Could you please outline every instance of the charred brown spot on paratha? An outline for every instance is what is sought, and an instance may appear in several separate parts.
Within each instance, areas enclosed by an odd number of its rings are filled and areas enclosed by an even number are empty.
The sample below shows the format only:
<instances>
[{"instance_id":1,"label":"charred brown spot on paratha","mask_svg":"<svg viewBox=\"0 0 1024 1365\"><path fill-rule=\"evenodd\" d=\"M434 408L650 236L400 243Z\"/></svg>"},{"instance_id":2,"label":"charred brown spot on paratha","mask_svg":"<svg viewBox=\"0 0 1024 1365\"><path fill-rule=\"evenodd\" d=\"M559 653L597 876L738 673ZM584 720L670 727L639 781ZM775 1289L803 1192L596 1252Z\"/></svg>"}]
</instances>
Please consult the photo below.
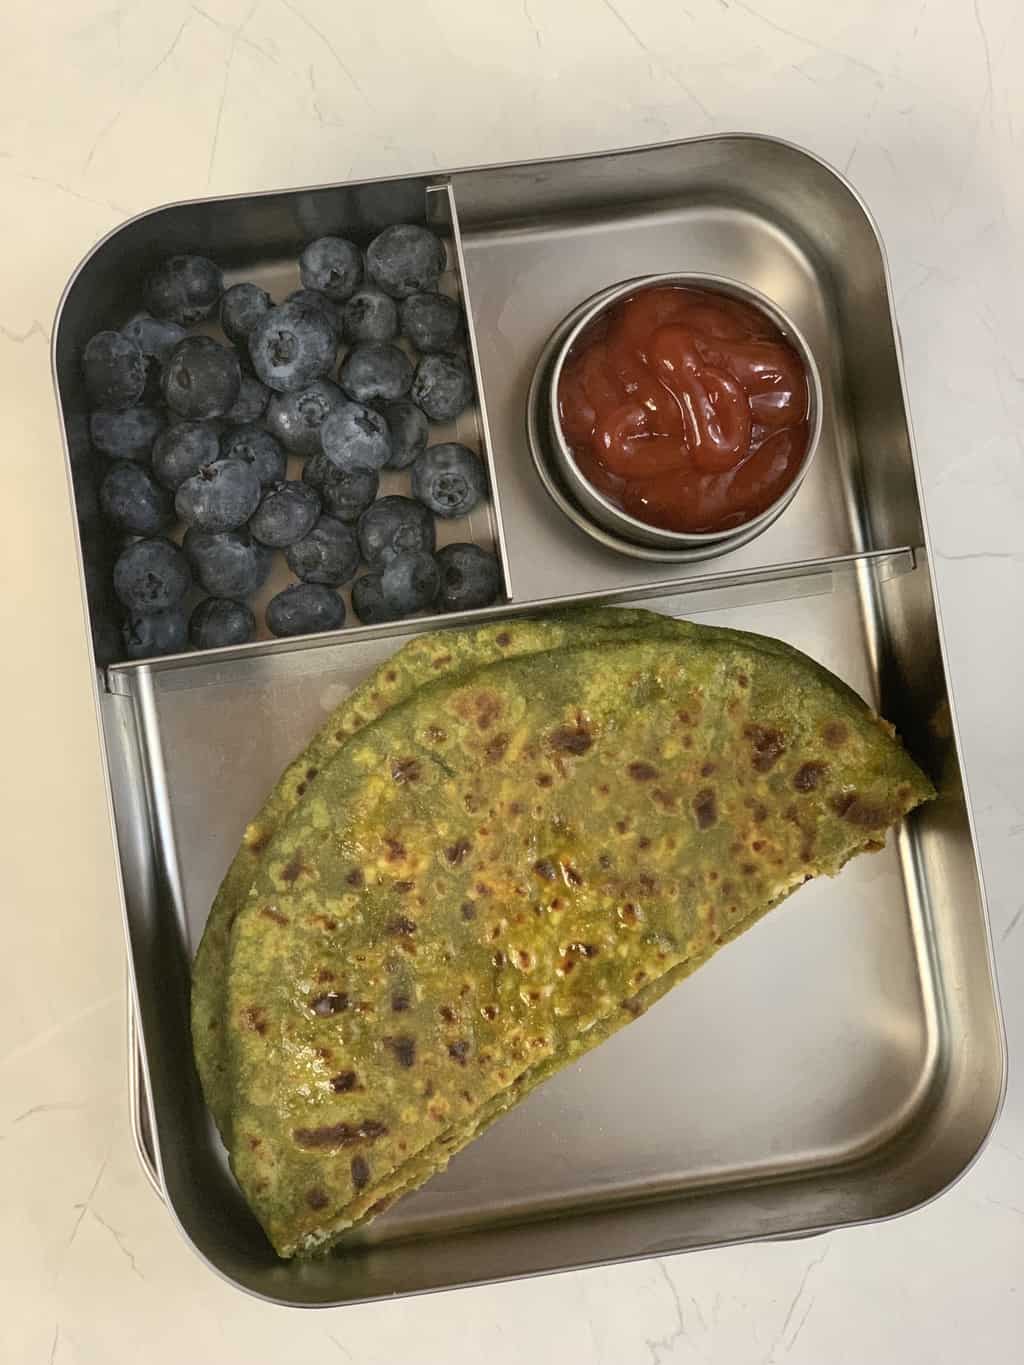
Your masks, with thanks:
<instances>
[{"instance_id":1,"label":"charred brown spot on paratha","mask_svg":"<svg viewBox=\"0 0 1024 1365\"><path fill-rule=\"evenodd\" d=\"M645 782L650 781L658 777L659 773L657 768L645 761L634 761L629 764L627 768L628 775L636 782Z\"/></svg>"},{"instance_id":2,"label":"charred brown spot on paratha","mask_svg":"<svg viewBox=\"0 0 1024 1365\"><path fill-rule=\"evenodd\" d=\"M775 728L752 724L744 728L744 736L750 741L752 749L752 765L757 772L764 773L770 771L786 749L785 739L780 731Z\"/></svg>"},{"instance_id":3,"label":"charred brown spot on paratha","mask_svg":"<svg viewBox=\"0 0 1024 1365\"><path fill-rule=\"evenodd\" d=\"M507 734L502 733L493 737L487 744L485 748L485 755L488 761L492 763L498 762L505 756L510 740Z\"/></svg>"},{"instance_id":4,"label":"charred brown spot on paratha","mask_svg":"<svg viewBox=\"0 0 1024 1365\"><path fill-rule=\"evenodd\" d=\"M586 753L593 746L594 738L588 726L580 719L573 725L564 725L549 733L548 742L551 748L557 752L580 756Z\"/></svg>"},{"instance_id":5,"label":"charred brown spot on paratha","mask_svg":"<svg viewBox=\"0 0 1024 1365\"><path fill-rule=\"evenodd\" d=\"M326 1208L329 1202L327 1194L321 1187L317 1186L308 1190L306 1196L306 1201L310 1208L316 1211Z\"/></svg>"},{"instance_id":6,"label":"charred brown spot on paratha","mask_svg":"<svg viewBox=\"0 0 1024 1365\"><path fill-rule=\"evenodd\" d=\"M701 776L706 777L713 775L716 770L716 764L712 761L708 760L702 764L700 771Z\"/></svg>"},{"instance_id":7,"label":"charred brown spot on paratha","mask_svg":"<svg viewBox=\"0 0 1024 1365\"><path fill-rule=\"evenodd\" d=\"M412 757L404 757L393 762L391 766L391 777L396 783L417 782L421 776L421 768L418 760Z\"/></svg>"},{"instance_id":8,"label":"charred brown spot on paratha","mask_svg":"<svg viewBox=\"0 0 1024 1365\"><path fill-rule=\"evenodd\" d=\"M291 921L273 906L263 906L260 912L262 916L281 926L286 925Z\"/></svg>"},{"instance_id":9,"label":"charred brown spot on paratha","mask_svg":"<svg viewBox=\"0 0 1024 1365\"><path fill-rule=\"evenodd\" d=\"M280 875L282 881L290 885L294 883L297 879L309 870L303 862L301 849L297 849L290 860L283 868Z\"/></svg>"},{"instance_id":10,"label":"charred brown spot on paratha","mask_svg":"<svg viewBox=\"0 0 1024 1365\"><path fill-rule=\"evenodd\" d=\"M415 882L411 880L396 880L392 885L392 890L398 894L407 894L413 890L415 886Z\"/></svg>"},{"instance_id":11,"label":"charred brown spot on paratha","mask_svg":"<svg viewBox=\"0 0 1024 1365\"><path fill-rule=\"evenodd\" d=\"M354 888L360 888L364 886L365 882L365 876L361 868L356 867L350 870L345 879L346 884Z\"/></svg>"},{"instance_id":12,"label":"charred brown spot on paratha","mask_svg":"<svg viewBox=\"0 0 1024 1365\"><path fill-rule=\"evenodd\" d=\"M460 906L460 911L462 919L467 922L472 921L476 916L476 907L472 902L466 901Z\"/></svg>"},{"instance_id":13,"label":"charred brown spot on paratha","mask_svg":"<svg viewBox=\"0 0 1024 1365\"><path fill-rule=\"evenodd\" d=\"M842 794L832 799L831 804L834 811L843 820L858 827L866 829L882 829L893 823L899 817L899 812L888 803L870 801L854 791Z\"/></svg>"},{"instance_id":14,"label":"charred brown spot on paratha","mask_svg":"<svg viewBox=\"0 0 1024 1365\"><path fill-rule=\"evenodd\" d=\"M331 1089L334 1093L350 1093L357 1088L358 1080L357 1073L353 1070L346 1070L331 1077L329 1082Z\"/></svg>"},{"instance_id":15,"label":"charred brown spot on paratha","mask_svg":"<svg viewBox=\"0 0 1024 1365\"><path fill-rule=\"evenodd\" d=\"M384 1038L385 1045L391 1050L398 1064L404 1068L410 1068L415 1064L416 1056L416 1040L410 1035L405 1034L394 1036L389 1036Z\"/></svg>"},{"instance_id":16,"label":"charred brown spot on paratha","mask_svg":"<svg viewBox=\"0 0 1024 1365\"><path fill-rule=\"evenodd\" d=\"M485 688L473 694L469 704L469 714L464 701L456 705L456 711L466 719L472 718L481 731L489 729L502 714L503 704L498 694Z\"/></svg>"},{"instance_id":17,"label":"charred brown spot on paratha","mask_svg":"<svg viewBox=\"0 0 1024 1365\"><path fill-rule=\"evenodd\" d=\"M793 778L793 785L796 790L803 793L811 792L817 788L827 771L827 765L817 761L809 761L802 764L798 769Z\"/></svg>"},{"instance_id":18,"label":"charred brown spot on paratha","mask_svg":"<svg viewBox=\"0 0 1024 1365\"><path fill-rule=\"evenodd\" d=\"M401 862L406 856L407 850L401 840L393 836L386 836L383 841L387 851L385 856L387 862Z\"/></svg>"},{"instance_id":19,"label":"charred brown spot on paratha","mask_svg":"<svg viewBox=\"0 0 1024 1365\"><path fill-rule=\"evenodd\" d=\"M717 798L715 790L711 788L704 788L695 795L692 803L698 829L706 830L716 823L718 816Z\"/></svg>"},{"instance_id":20,"label":"charred brown spot on paratha","mask_svg":"<svg viewBox=\"0 0 1024 1365\"><path fill-rule=\"evenodd\" d=\"M495 643L500 647L506 647L511 643L512 639L511 634L507 631L503 631L495 637Z\"/></svg>"},{"instance_id":21,"label":"charred brown spot on paratha","mask_svg":"<svg viewBox=\"0 0 1024 1365\"><path fill-rule=\"evenodd\" d=\"M537 875L546 880L553 881L557 879L558 873L555 865L550 859L538 859L533 866L533 870Z\"/></svg>"},{"instance_id":22,"label":"charred brown spot on paratha","mask_svg":"<svg viewBox=\"0 0 1024 1365\"><path fill-rule=\"evenodd\" d=\"M410 996L403 992L397 992L392 995L391 1000L391 1010L395 1013L400 1013L408 1011L411 1006Z\"/></svg>"},{"instance_id":23,"label":"charred brown spot on paratha","mask_svg":"<svg viewBox=\"0 0 1024 1365\"><path fill-rule=\"evenodd\" d=\"M471 843L467 838L462 838L449 845L445 850L445 857L448 863L454 866L462 863L472 847Z\"/></svg>"},{"instance_id":24,"label":"charred brown spot on paratha","mask_svg":"<svg viewBox=\"0 0 1024 1365\"><path fill-rule=\"evenodd\" d=\"M441 728L435 725L430 725L426 727L425 734L428 741L432 743L443 743L447 738L446 732Z\"/></svg>"},{"instance_id":25,"label":"charred brown spot on paratha","mask_svg":"<svg viewBox=\"0 0 1024 1365\"><path fill-rule=\"evenodd\" d=\"M341 1122L314 1128L302 1127L293 1130L292 1137L298 1146L311 1150L326 1148L349 1146L359 1142L372 1142L388 1134L387 1125L376 1119L363 1119L357 1123Z\"/></svg>"},{"instance_id":26,"label":"charred brown spot on paratha","mask_svg":"<svg viewBox=\"0 0 1024 1365\"><path fill-rule=\"evenodd\" d=\"M547 773L541 773L537 775L536 780L537 785L543 788L550 788L553 783L553 777Z\"/></svg>"},{"instance_id":27,"label":"charred brown spot on paratha","mask_svg":"<svg viewBox=\"0 0 1024 1365\"><path fill-rule=\"evenodd\" d=\"M255 1032L260 1036L265 1036L267 1029L267 1023L266 1012L263 1007L256 1005L244 1007L241 1013L242 1024L245 1029Z\"/></svg>"},{"instance_id":28,"label":"charred brown spot on paratha","mask_svg":"<svg viewBox=\"0 0 1024 1365\"><path fill-rule=\"evenodd\" d=\"M463 1039L454 1041L448 1045L448 1054L451 1059L461 1066L466 1066L470 1048L469 1042Z\"/></svg>"},{"instance_id":29,"label":"charred brown spot on paratha","mask_svg":"<svg viewBox=\"0 0 1024 1365\"><path fill-rule=\"evenodd\" d=\"M414 935L418 929L417 922L408 916L398 915L391 918L387 923L386 932L393 937Z\"/></svg>"},{"instance_id":30,"label":"charred brown spot on paratha","mask_svg":"<svg viewBox=\"0 0 1024 1365\"><path fill-rule=\"evenodd\" d=\"M848 729L842 721L830 721L824 726L822 733L825 743L835 750L844 745L848 737Z\"/></svg>"},{"instance_id":31,"label":"charred brown spot on paratha","mask_svg":"<svg viewBox=\"0 0 1024 1365\"><path fill-rule=\"evenodd\" d=\"M362 1190L369 1182L371 1173L369 1165L365 1158L357 1153L352 1159L350 1166L351 1175L353 1186L356 1190ZM377 1202L382 1204L386 1201L381 1200Z\"/></svg>"}]
</instances>

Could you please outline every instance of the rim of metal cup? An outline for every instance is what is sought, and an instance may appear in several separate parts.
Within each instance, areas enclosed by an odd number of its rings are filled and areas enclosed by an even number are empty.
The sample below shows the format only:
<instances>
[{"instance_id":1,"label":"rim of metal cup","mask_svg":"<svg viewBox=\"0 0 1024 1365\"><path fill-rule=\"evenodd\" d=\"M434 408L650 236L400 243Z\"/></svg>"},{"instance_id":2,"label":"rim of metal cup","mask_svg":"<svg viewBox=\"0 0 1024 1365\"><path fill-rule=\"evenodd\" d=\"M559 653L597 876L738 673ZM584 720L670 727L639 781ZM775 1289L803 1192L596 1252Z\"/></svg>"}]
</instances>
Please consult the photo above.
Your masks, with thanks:
<instances>
[{"instance_id":1,"label":"rim of metal cup","mask_svg":"<svg viewBox=\"0 0 1024 1365\"><path fill-rule=\"evenodd\" d=\"M612 532L621 543L617 547L631 554L635 547L678 552L688 549L722 553L745 543L769 526L793 500L816 455L822 424L822 387L817 363L801 331L780 306L757 289L738 280L703 272L672 272L634 278L603 289L575 309L554 331L546 382L546 416L554 458L584 519L581 523L585 528L596 520L604 530ZM627 514L598 491L580 472L562 431L558 407L558 382L567 357L585 329L604 312L624 298L647 289L672 285L705 289L739 299L764 312L797 351L803 364L808 386L809 435L806 451L793 481L768 508L733 531L701 533L674 532L655 527Z\"/></svg>"},{"instance_id":2,"label":"rim of metal cup","mask_svg":"<svg viewBox=\"0 0 1024 1365\"><path fill-rule=\"evenodd\" d=\"M582 302L555 329L542 350L530 384L527 406L527 435L530 452L536 472L549 497L567 519L597 542L618 553L650 562L671 564L700 562L729 553L744 546L767 528L767 524L741 527L731 538L699 546L672 548L658 548L623 539L593 520L570 498L558 479L550 453L553 442L544 413L543 391L552 360L566 331L585 310L617 286L610 286ZM780 502L775 516L781 515L785 505Z\"/></svg>"}]
</instances>

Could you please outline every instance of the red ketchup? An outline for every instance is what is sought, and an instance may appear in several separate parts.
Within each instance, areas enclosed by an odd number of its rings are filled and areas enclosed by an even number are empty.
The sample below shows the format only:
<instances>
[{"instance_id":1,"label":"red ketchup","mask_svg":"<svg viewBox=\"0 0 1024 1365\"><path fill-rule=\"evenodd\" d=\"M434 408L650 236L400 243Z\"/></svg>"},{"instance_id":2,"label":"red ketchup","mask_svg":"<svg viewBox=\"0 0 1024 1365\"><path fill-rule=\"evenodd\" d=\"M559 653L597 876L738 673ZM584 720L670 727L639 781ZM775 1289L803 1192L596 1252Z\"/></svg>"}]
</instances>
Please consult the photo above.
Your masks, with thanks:
<instances>
[{"instance_id":1,"label":"red ketchup","mask_svg":"<svg viewBox=\"0 0 1024 1365\"><path fill-rule=\"evenodd\" d=\"M795 479L809 444L809 385L802 359L770 318L755 307L712 290L667 286L644 289L618 303L582 333L564 364L557 391L562 430L581 474L616 506L642 522L671 531L706 533L738 528L769 507Z\"/></svg>"}]
</instances>

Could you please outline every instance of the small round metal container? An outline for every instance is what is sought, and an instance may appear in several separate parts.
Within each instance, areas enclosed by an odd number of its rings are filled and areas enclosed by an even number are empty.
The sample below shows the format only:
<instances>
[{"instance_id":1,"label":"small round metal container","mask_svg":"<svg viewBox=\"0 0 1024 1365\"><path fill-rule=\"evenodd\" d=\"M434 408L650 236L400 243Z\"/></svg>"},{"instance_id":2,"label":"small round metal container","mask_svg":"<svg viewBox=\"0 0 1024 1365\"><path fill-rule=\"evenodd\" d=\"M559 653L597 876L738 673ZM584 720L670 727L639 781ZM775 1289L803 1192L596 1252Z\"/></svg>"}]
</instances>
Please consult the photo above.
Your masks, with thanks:
<instances>
[{"instance_id":1,"label":"small round metal container","mask_svg":"<svg viewBox=\"0 0 1024 1365\"><path fill-rule=\"evenodd\" d=\"M731 279L703 273L691 272L646 276L606 288L575 309L556 329L534 375L528 419L535 462L550 493L552 484L541 469L537 444L543 444L572 507L567 509L564 498L555 498L567 514L591 535L618 550L644 558L683 560L708 558L740 547L769 526L792 501L809 469L819 441L822 421L822 388L817 364L803 335L779 306L752 287ZM559 381L566 360L586 329L605 312L625 298L651 288L670 286L697 288L723 294L755 307L770 319L800 356L808 383L808 445L794 480L768 508L738 527L722 532L696 533L675 532L652 526L624 512L590 484L579 470L561 428L558 400Z\"/></svg>"}]
</instances>

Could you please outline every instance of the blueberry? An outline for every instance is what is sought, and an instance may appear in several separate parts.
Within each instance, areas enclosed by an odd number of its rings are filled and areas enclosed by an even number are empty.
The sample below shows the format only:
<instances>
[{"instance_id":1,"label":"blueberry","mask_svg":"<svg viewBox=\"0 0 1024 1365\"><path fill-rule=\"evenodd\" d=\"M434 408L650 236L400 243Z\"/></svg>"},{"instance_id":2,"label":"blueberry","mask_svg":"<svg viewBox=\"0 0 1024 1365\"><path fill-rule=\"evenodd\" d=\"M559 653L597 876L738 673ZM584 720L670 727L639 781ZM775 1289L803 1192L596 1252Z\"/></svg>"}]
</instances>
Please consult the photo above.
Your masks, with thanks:
<instances>
[{"instance_id":1,"label":"blueberry","mask_svg":"<svg viewBox=\"0 0 1024 1365\"><path fill-rule=\"evenodd\" d=\"M269 405L266 417L267 426L288 451L302 457L313 456L322 450L321 431L326 419L346 401L343 392L331 381L321 377L309 385L292 393L275 394Z\"/></svg>"},{"instance_id":2,"label":"blueberry","mask_svg":"<svg viewBox=\"0 0 1024 1365\"><path fill-rule=\"evenodd\" d=\"M173 350L163 370L162 387L164 398L173 411L184 418L202 420L227 414L238 398L242 381L239 363L235 352L206 336L189 336Z\"/></svg>"},{"instance_id":3,"label":"blueberry","mask_svg":"<svg viewBox=\"0 0 1024 1365\"><path fill-rule=\"evenodd\" d=\"M118 332L104 331L96 334L88 342L83 353L82 368L85 384L90 400L96 407L120 410L134 406L142 396L146 380L146 364L141 351L134 341Z\"/></svg>"},{"instance_id":4,"label":"blueberry","mask_svg":"<svg viewBox=\"0 0 1024 1365\"><path fill-rule=\"evenodd\" d=\"M193 645L200 650L243 644L253 638L256 626L254 614L244 602L226 598L210 597L200 602L193 611L188 623L188 635Z\"/></svg>"},{"instance_id":5,"label":"blueberry","mask_svg":"<svg viewBox=\"0 0 1024 1365\"><path fill-rule=\"evenodd\" d=\"M262 417L270 401L271 391L252 375L242 374L238 396L232 407L225 415L225 420L231 425L244 425L254 423Z\"/></svg>"},{"instance_id":6,"label":"blueberry","mask_svg":"<svg viewBox=\"0 0 1024 1365\"><path fill-rule=\"evenodd\" d=\"M385 604L397 616L406 616L430 607L436 599L440 584L440 574L432 555L422 551L412 551L398 554L381 569L381 589Z\"/></svg>"},{"instance_id":7,"label":"blueberry","mask_svg":"<svg viewBox=\"0 0 1024 1365\"><path fill-rule=\"evenodd\" d=\"M233 285L224 292L220 302L220 321L222 329L229 339L237 344L244 343L256 323L273 305L271 296L259 286L248 282Z\"/></svg>"},{"instance_id":8,"label":"blueberry","mask_svg":"<svg viewBox=\"0 0 1024 1365\"><path fill-rule=\"evenodd\" d=\"M90 435L94 448L110 458L149 461L154 442L164 427L164 418L160 412L148 406L134 406L121 411L97 411L90 416Z\"/></svg>"},{"instance_id":9,"label":"blueberry","mask_svg":"<svg viewBox=\"0 0 1024 1365\"><path fill-rule=\"evenodd\" d=\"M145 311L137 314L121 328L122 334L134 342L142 352L146 370L146 380L142 398L148 403L162 401L160 381L163 365L172 350L187 334L186 329L179 324L162 319L154 318Z\"/></svg>"},{"instance_id":10,"label":"blueberry","mask_svg":"<svg viewBox=\"0 0 1024 1365\"><path fill-rule=\"evenodd\" d=\"M495 556L470 543L455 543L444 546L435 557L440 574L440 587L437 606L443 611L457 611L481 608L492 604L502 593L502 580L500 567Z\"/></svg>"},{"instance_id":11,"label":"blueberry","mask_svg":"<svg viewBox=\"0 0 1024 1365\"><path fill-rule=\"evenodd\" d=\"M344 470L358 466L380 470L389 460L392 452L391 438L387 422L380 413L360 402L344 402L326 419L321 434L323 452L329 461L339 469Z\"/></svg>"},{"instance_id":12,"label":"blueberry","mask_svg":"<svg viewBox=\"0 0 1024 1365\"><path fill-rule=\"evenodd\" d=\"M359 544L355 532L348 526L331 516L322 516L306 536L287 548L285 556L290 569L299 578L307 582L338 586L350 580L357 570L360 558Z\"/></svg>"},{"instance_id":13,"label":"blueberry","mask_svg":"<svg viewBox=\"0 0 1024 1365\"><path fill-rule=\"evenodd\" d=\"M147 362L155 361L162 364L177 344L187 336L186 329L179 324L143 312L136 315L121 328L122 334L132 340L138 347Z\"/></svg>"},{"instance_id":14,"label":"blueberry","mask_svg":"<svg viewBox=\"0 0 1024 1365\"><path fill-rule=\"evenodd\" d=\"M266 610L266 625L275 636L283 637L314 633L338 628L344 624L345 608L343 601L329 586L313 583L299 583L288 587L271 599Z\"/></svg>"},{"instance_id":15,"label":"blueberry","mask_svg":"<svg viewBox=\"0 0 1024 1365\"><path fill-rule=\"evenodd\" d=\"M486 494L487 482L483 464L477 456L463 444L453 442L430 446L416 458L411 471L411 489L413 496L439 517L450 519L466 516Z\"/></svg>"},{"instance_id":16,"label":"blueberry","mask_svg":"<svg viewBox=\"0 0 1024 1365\"><path fill-rule=\"evenodd\" d=\"M133 660L175 653L184 650L187 642L186 616L182 607L178 606L167 610L130 615L122 628L122 637L126 654Z\"/></svg>"},{"instance_id":17,"label":"blueberry","mask_svg":"<svg viewBox=\"0 0 1024 1365\"><path fill-rule=\"evenodd\" d=\"M460 356L430 354L423 357L417 366L411 389L411 399L434 421L448 421L458 416L472 400L474 389L472 376L464 359Z\"/></svg>"},{"instance_id":18,"label":"blueberry","mask_svg":"<svg viewBox=\"0 0 1024 1365\"><path fill-rule=\"evenodd\" d=\"M450 351L458 342L462 327L462 314L459 305L448 296L438 293L420 293L412 295L403 301L400 308L401 328L403 334L420 352L437 352Z\"/></svg>"},{"instance_id":19,"label":"blueberry","mask_svg":"<svg viewBox=\"0 0 1024 1365\"><path fill-rule=\"evenodd\" d=\"M352 348L345 357L339 370L339 382L343 390L355 401L365 403L380 401L390 402L402 397L409 391L413 375L412 364L405 352L395 345L385 343L363 345Z\"/></svg>"},{"instance_id":20,"label":"blueberry","mask_svg":"<svg viewBox=\"0 0 1024 1365\"><path fill-rule=\"evenodd\" d=\"M286 392L302 388L328 371L334 362L336 347L335 331L323 310L304 300L289 302L272 309L260 319L249 336L249 351L256 374L266 385L279 392Z\"/></svg>"},{"instance_id":21,"label":"blueberry","mask_svg":"<svg viewBox=\"0 0 1024 1365\"><path fill-rule=\"evenodd\" d=\"M387 467L400 470L408 467L425 448L429 437L429 425L427 417L414 403L407 399L384 405L381 410L387 422L391 437L392 453Z\"/></svg>"},{"instance_id":22,"label":"blueberry","mask_svg":"<svg viewBox=\"0 0 1024 1365\"><path fill-rule=\"evenodd\" d=\"M383 343L391 340L399 333L398 307L390 296L372 287L364 287L357 290L345 303L342 314L342 327L345 340L352 345L364 343Z\"/></svg>"},{"instance_id":23,"label":"blueberry","mask_svg":"<svg viewBox=\"0 0 1024 1365\"><path fill-rule=\"evenodd\" d=\"M184 598L191 581L188 563L180 548L167 539L161 537L134 541L119 556L113 568L113 584L116 595L132 614L165 611L177 605Z\"/></svg>"},{"instance_id":24,"label":"blueberry","mask_svg":"<svg viewBox=\"0 0 1024 1365\"><path fill-rule=\"evenodd\" d=\"M433 290L445 266L445 247L434 233L418 225L400 224L386 228L372 240L366 252L366 271L371 280L383 290L394 297L404 299L415 293Z\"/></svg>"},{"instance_id":25,"label":"blueberry","mask_svg":"<svg viewBox=\"0 0 1024 1365\"><path fill-rule=\"evenodd\" d=\"M286 477L287 457L279 443L271 433L253 424L227 431L221 440L220 453L222 458L242 460L253 468L261 484L267 486L282 480Z\"/></svg>"},{"instance_id":26,"label":"blueberry","mask_svg":"<svg viewBox=\"0 0 1024 1365\"><path fill-rule=\"evenodd\" d=\"M375 469L357 466L344 470L337 469L322 452L309 459L303 469L302 478L320 493L326 511L332 516L353 523L373 503L379 489L379 475Z\"/></svg>"},{"instance_id":27,"label":"blueberry","mask_svg":"<svg viewBox=\"0 0 1024 1365\"><path fill-rule=\"evenodd\" d=\"M243 599L257 591L267 581L273 565L273 552L260 544L245 530L214 533L192 529L186 533L183 544L184 551L202 588L212 596Z\"/></svg>"},{"instance_id":28,"label":"blueberry","mask_svg":"<svg viewBox=\"0 0 1024 1365\"><path fill-rule=\"evenodd\" d=\"M351 596L353 609L363 624L372 625L394 620L395 616L384 597L380 572L372 572L358 577L352 585Z\"/></svg>"},{"instance_id":29,"label":"blueberry","mask_svg":"<svg viewBox=\"0 0 1024 1365\"><path fill-rule=\"evenodd\" d=\"M249 529L260 542L273 548L284 548L302 539L316 523L321 511L321 499L316 490L307 483L291 480L271 485L264 493L256 510L250 518Z\"/></svg>"},{"instance_id":30,"label":"blueberry","mask_svg":"<svg viewBox=\"0 0 1024 1365\"><path fill-rule=\"evenodd\" d=\"M241 459L222 458L203 467L179 486L175 496L175 509L179 518L188 526L212 532L232 530L241 527L253 513L260 502L261 486L259 478L253 466Z\"/></svg>"},{"instance_id":31,"label":"blueberry","mask_svg":"<svg viewBox=\"0 0 1024 1365\"><path fill-rule=\"evenodd\" d=\"M363 559L371 570L381 569L388 561L404 551L421 550L432 553L435 547L435 529L433 517L420 503L403 496L392 495L381 498L371 505L360 517L358 525L359 543Z\"/></svg>"},{"instance_id":32,"label":"blueberry","mask_svg":"<svg viewBox=\"0 0 1024 1365\"><path fill-rule=\"evenodd\" d=\"M299 263L301 280L304 287L320 291L335 302L345 302L361 282L363 274L363 259L359 247L345 239L327 236L310 243L303 251Z\"/></svg>"},{"instance_id":33,"label":"blueberry","mask_svg":"<svg viewBox=\"0 0 1024 1365\"><path fill-rule=\"evenodd\" d=\"M143 293L145 305L154 316L181 324L190 325L210 316L216 307L223 291L223 277L218 265L203 257L191 255L178 255L165 260L144 280Z\"/></svg>"},{"instance_id":34,"label":"blueberry","mask_svg":"<svg viewBox=\"0 0 1024 1365\"><path fill-rule=\"evenodd\" d=\"M318 309L325 315L337 338L341 338L343 327L342 313L343 306L337 303L319 290L311 289L299 289L287 296L286 302L305 303Z\"/></svg>"},{"instance_id":35,"label":"blueberry","mask_svg":"<svg viewBox=\"0 0 1024 1365\"><path fill-rule=\"evenodd\" d=\"M152 536L172 525L174 521L174 512L171 494L157 483L146 468L130 460L114 462L106 474L100 488L99 497L101 508L109 523L117 530L131 535Z\"/></svg>"},{"instance_id":36,"label":"blueberry","mask_svg":"<svg viewBox=\"0 0 1024 1365\"><path fill-rule=\"evenodd\" d=\"M211 464L218 459L220 452L220 441L216 430L208 424L197 422L181 422L164 430L155 441L152 454L152 469L158 481L166 488L174 491L188 478L197 473L202 466Z\"/></svg>"}]
</instances>

